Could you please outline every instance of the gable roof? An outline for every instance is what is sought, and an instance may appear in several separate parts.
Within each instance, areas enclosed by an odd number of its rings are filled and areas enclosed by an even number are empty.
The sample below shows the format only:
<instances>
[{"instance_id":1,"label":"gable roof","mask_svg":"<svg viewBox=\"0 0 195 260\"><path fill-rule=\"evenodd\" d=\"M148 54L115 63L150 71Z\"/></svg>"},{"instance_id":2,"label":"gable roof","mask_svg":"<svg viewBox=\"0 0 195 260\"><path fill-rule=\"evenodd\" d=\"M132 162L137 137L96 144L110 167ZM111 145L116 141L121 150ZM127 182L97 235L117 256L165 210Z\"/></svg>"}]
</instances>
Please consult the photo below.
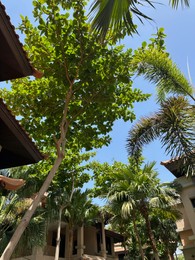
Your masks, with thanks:
<instances>
[{"instance_id":1,"label":"gable roof","mask_svg":"<svg viewBox=\"0 0 195 260\"><path fill-rule=\"evenodd\" d=\"M12 167L25 165L35 163L43 159L43 155L39 151L31 139L12 114L10 110L9 111L2 99L0 99L0 149L1 147L0 156L0 169L10 168Z\"/></svg>"},{"instance_id":2,"label":"gable roof","mask_svg":"<svg viewBox=\"0 0 195 260\"><path fill-rule=\"evenodd\" d=\"M162 165L168 169L176 178L178 178L184 175L184 171L183 173L182 168L183 165L181 159L182 158L177 157L176 158L165 161L162 161L161 164Z\"/></svg>"},{"instance_id":3,"label":"gable roof","mask_svg":"<svg viewBox=\"0 0 195 260\"><path fill-rule=\"evenodd\" d=\"M40 77L42 73L40 73L33 68L29 61L21 43L19 40L19 36L16 34L14 26L11 23L10 18L6 13L4 5L0 2L0 81L2 81L14 79L27 76L33 75L36 77Z\"/></svg>"},{"instance_id":4,"label":"gable roof","mask_svg":"<svg viewBox=\"0 0 195 260\"><path fill-rule=\"evenodd\" d=\"M183 156L177 157L171 159L166 161L162 161L161 164L162 165L168 169L176 178L178 178L187 174L188 170L188 163L192 164L191 165L191 169L194 169L195 165L195 151L191 151L191 153L189 153L188 157ZM191 174L194 175L194 173Z\"/></svg>"},{"instance_id":5,"label":"gable roof","mask_svg":"<svg viewBox=\"0 0 195 260\"><path fill-rule=\"evenodd\" d=\"M0 99L0 169L10 168L12 167L25 165L35 163L43 159L42 155L37 148L23 128L21 127L19 123L12 114L10 110L7 108L2 99ZM4 5L0 1L0 81L4 81L27 76L33 75L36 77L42 76L40 72L36 71L32 66L29 61L17 34L16 34L14 26L11 24L10 17L6 13Z\"/></svg>"}]
</instances>

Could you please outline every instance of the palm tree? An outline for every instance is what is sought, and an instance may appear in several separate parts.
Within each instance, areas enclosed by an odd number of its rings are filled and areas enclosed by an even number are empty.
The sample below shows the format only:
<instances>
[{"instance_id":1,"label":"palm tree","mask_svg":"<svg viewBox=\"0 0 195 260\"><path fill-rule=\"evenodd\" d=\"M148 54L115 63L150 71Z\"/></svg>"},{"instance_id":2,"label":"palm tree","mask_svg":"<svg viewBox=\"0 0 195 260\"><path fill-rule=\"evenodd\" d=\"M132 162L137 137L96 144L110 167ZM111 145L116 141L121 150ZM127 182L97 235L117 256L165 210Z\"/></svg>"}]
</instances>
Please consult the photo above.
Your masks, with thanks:
<instances>
[{"instance_id":1,"label":"palm tree","mask_svg":"<svg viewBox=\"0 0 195 260\"><path fill-rule=\"evenodd\" d=\"M133 17L136 16L142 22L143 19L152 19L142 12L139 7L144 5L148 5L155 9L154 2L155 1L147 0L94 0L90 10L90 14L91 14L93 19L91 26L92 30L97 31L100 35L103 41L109 29L113 32L114 31L120 32L125 29L127 33L131 35L132 33L136 32L136 26L133 21ZM169 0L170 4L173 8L177 8L179 4L189 7L190 1L188 0ZM95 13L95 18L94 16Z\"/></svg>"},{"instance_id":2,"label":"palm tree","mask_svg":"<svg viewBox=\"0 0 195 260\"><path fill-rule=\"evenodd\" d=\"M179 157L181 160L181 164L186 165L185 170L183 166L183 171L186 171L186 175L193 175L195 171L195 162L194 158L195 142L194 134L195 124L195 108L187 99L182 96L175 96L169 98L165 101L161 102L160 107L158 111L152 115L147 117L142 117L130 130L128 134L127 145L128 152L130 156L135 155L141 151L144 146L148 144L155 139L159 138L167 154L169 154L172 158Z\"/></svg>"},{"instance_id":3,"label":"palm tree","mask_svg":"<svg viewBox=\"0 0 195 260\"><path fill-rule=\"evenodd\" d=\"M194 89L191 83L186 78L182 72L181 72L177 66L171 59L166 51L166 48L164 43L164 39L166 35L164 33L164 29L160 28L157 32L154 39L152 39L148 45L144 42L140 48L134 52L134 56L132 60L132 64L131 65L138 76L143 75L145 79L154 84L155 84L157 93L157 101L161 102L171 95L182 95L190 98L194 103L195 99L193 93L194 95Z\"/></svg>"},{"instance_id":4,"label":"palm tree","mask_svg":"<svg viewBox=\"0 0 195 260\"><path fill-rule=\"evenodd\" d=\"M157 173L154 169L155 162L147 164L141 169L135 173L135 172L131 170L131 167L127 167L124 171L117 173L115 176L116 181L112 185L108 194L108 199L109 203L114 205L118 202L120 209L120 214L125 218L131 217L134 223L135 233L137 235L136 224L135 220L137 212L139 212L145 220L148 235L154 255L155 259L159 260L157 245L155 238L154 233L151 226L150 217L149 217L153 209L159 208L163 211L167 211L167 205L173 205L177 196L178 199L178 196L174 190L169 187L162 185L157 177ZM144 258L143 251L140 244L141 242L139 237L137 236L137 240L139 244L140 252L143 260Z\"/></svg>"},{"instance_id":5,"label":"palm tree","mask_svg":"<svg viewBox=\"0 0 195 260\"><path fill-rule=\"evenodd\" d=\"M171 212L171 214L162 214L162 211L158 212L158 213L153 215L151 219L152 227L155 231L155 235L157 236L158 244L159 242L162 251L161 253L164 257L165 258L170 260L174 260L174 253L175 253L178 246L178 242L180 241L178 232L176 230L176 225L175 220L177 220L181 218L181 216L177 214L179 213L177 212Z\"/></svg>"},{"instance_id":6,"label":"palm tree","mask_svg":"<svg viewBox=\"0 0 195 260\"><path fill-rule=\"evenodd\" d=\"M130 129L127 141L127 148L130 156L135 155L141 151L143 147L155 139L159 138L167 154L168 154L172 157L180 157L181 165L187 165L182 169L188 175L194 173L194 156L195 141L194 134L195 121L194 114L194 107L191 103L195 101L194 95L193 97L194 91L192 84L187 80L183 74L177 67L170 58L168 54L165 50L164 41L164 34L161 28L157 33L157 37L149 44L145 44L135 52L134 57L132 61L132 65L138 75L143 75L148 80L156 85L157 97L160 107L158 111L152 115L143 117Z\"/></svg>"},{"instance_id":7,"label":"palm tree","mask_svg":"<svg viewBox=\"0 0 195 260\"><path fill-rule=\"evenodd\" d=\"M124 241L124 245L125 247L127 243L128 245L128 239L132 238L132 234L130 229L129 227L131 224L129 220L129 215L124 215L122 211L122 208L124 208L124 201L113 198L110 198L108 194L108 201L109 199L107 210L113 215L109 222L116 230L125 237L127 238L127 241ZM133 225L133 229L135 236L136 242L138 246L140 255L142 260L146 259L145 258L144 251L142 245L142 241L140 235L139 229L137 225L137 219L138 221L140 215L138 211L133 207L134 201L129 201L125 203L127 204L128 203L131 208L130 217L131 215L131 220Z\"/></svg>"},{"instance_id":8,"label":"palm tree","mask_svg":"<svg viewBox=\"0 0 195 260\"><path fill-rule=\"evenodd\" d=\"M71 203L68 204L64 210L64 214L62 216L63 220L64 219L68 226L69 235L68 239L69 243L68 250L68 259L72 258L71 257L73 246L73 233L75 228L82 227L86 223L92 222L94 218L94 214L97 215L97 206L93 205L92 203L92 199L89 198L89 190L82 192L81 189L75 189L72 195Z\"/></svg>"},{"instance_id":9,"label":"palm tree","mask_svg":"<svg viewBox=\"0 0 195 260\"><path fill-rule=\"evenodd\" d=\"M6 245L9 240L9 236L13 229L13 226L15 226L16 219L13 213L13 209L14 209L16 202L17 204L18 197L16 194L10 193L6 196L1 195L0 198L0 253L2 252Z\"/></svg>"},{"instance_id":10,"label":"palm tree","mask_svg":"<svg viewBox=\"0 0 195 260\"><path fill-rule=\"evenodd\" d=\"M68 207L71 202L74 191L74 181L72 185L72 190L69 190L64 187L55 187L57 186L52 187L53 189L48 192L48 194L46 204L47 210L48 210L53 213L50 217L51 217L51 221L58 219L57 235L56 240L55 258L53 259L57 260L59 259L60 249L60 244L61 230L62 218L64 210Z\"/></svg>"},{"instance_id":11,"label":"palm tree","mask_svg":"<svg viewBox=\"0 0 195 260\"><path fill-rule=\"evenodd\" d=\"M1 211L0 216L0 253L2 253L15 229L17 225L24 213L26 209L31 203L33 199L21 199L18 195L13 193L9 193L9 195L5 197L1 197L1 203L0 207ZM46 219L46 215L43 209L39 207L36 213L30 222L27 228L23 234L14 252L14 257L25 255L27 255L31 253L33 247L38 246L43 246L46 240L45 229L47 220Z\"/></svg>"}]
</instances>

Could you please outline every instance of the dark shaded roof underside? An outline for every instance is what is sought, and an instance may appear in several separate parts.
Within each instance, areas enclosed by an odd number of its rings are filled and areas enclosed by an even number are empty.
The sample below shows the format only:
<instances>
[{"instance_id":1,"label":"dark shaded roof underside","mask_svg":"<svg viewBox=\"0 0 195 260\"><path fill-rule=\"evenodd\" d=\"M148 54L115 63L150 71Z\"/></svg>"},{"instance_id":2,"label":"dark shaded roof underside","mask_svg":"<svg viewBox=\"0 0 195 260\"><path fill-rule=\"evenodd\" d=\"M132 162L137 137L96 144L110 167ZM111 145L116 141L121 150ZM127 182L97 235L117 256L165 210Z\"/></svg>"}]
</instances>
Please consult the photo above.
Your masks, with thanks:
<instances>
[{"instance_id":1,"label":"dark shaded roof underside","mask_svg":"<svg viewBox=\"0 0 195 260\"><path fill-rule=\"evenodd\" d=\"M125 241L124 240L124 236L122 236L122 235L110 230L105 230L105 235L109 237L112 237L114 239L114 243L121 242Z\"/></svg>"},{"instance_id":2,"label":"dark shaded roof underside","mask_svg":"<svg viewBox=\"0 0 195 260\"><path fill-rule=\"evenodd\" d=\"M25 52L17 34L15 33L15 29L13 25L11 24L10 17L6 14L4 5L0 2L0 81L2 81L14 79L31 75L33 75L35 72L29 61Z\"/></svg>"},{"instance_id":3,"label":"dark shaded roof underside","mask_svg":"<svg viewBox=\"0 0 195 260\"><path fill-rule=\"evenodd\" d=\"M2 148L0 152L0 169L10 168L12 167L25 165L35 163L43 159L42 155L37 148L28 135L20 125L19 123L7 108L3 102L0 98L0 144Z\"/></svg>"},{"instance_id":4,"label":"dark shaded roof underside","mask_svg":"<svg viewBox=\"0 0 195 260\"><path fill-rule=\"evenodd\" d=\"M162 165L168 169L176 178L178 178L185 175L183 169L184 165L183 167L182 161L178 156L177 158L168 160L166 161L162 161L161 164Z\"/></svg>"}]
</instances>

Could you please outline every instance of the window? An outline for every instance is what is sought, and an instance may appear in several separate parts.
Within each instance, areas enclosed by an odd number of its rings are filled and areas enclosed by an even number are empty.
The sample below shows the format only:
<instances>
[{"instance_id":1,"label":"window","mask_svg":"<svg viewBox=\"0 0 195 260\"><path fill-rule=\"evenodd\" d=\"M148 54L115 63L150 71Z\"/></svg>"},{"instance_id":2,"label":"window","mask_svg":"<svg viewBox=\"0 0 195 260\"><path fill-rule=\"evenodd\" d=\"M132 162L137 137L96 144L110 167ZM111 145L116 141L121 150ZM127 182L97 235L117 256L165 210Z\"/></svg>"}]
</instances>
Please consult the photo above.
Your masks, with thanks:
<instances>
[{"instance_id":1,"label":"window","mask_svg":"<svg viewBox=\"0 0 195 260\"><path fill-rule=\"evenodd\" d=\"M195 208L195 198L192 198L190 199L192 204L193 208Z\"/></svg>"},{"instance_id":2,"label":"window","mask_svg":"<svg viewBox=\"0 0 195 260\"><path fill-rule=\"evenodd\" d=\"M110 237L106 237L106 250L108 255L112 255L112 251L111 242L111 238Z\"/></svg>"},{"instance_id":3,"label":"window","mask_svg":"<svg viewBox=\"0 0 195 260\"><path fill-rule=\"evenodd\" d=\"M61 258L65 257L65 235L63 234L61 234L60 241L60 248L59 257L63 257ZM52 246L55 247L56 247L56 244L57 232L53 232L52 235Z\"/></svg>"},{"instance_id":4,"label":"window","mask_svg":"<svg viewBox=\"0 0 195 260\"><path fill-rule=\"evenodd\" d=\"M97 233L97 252L100 253L101 249L101 238L100 233Z\"/></svg>"}]
</instances>

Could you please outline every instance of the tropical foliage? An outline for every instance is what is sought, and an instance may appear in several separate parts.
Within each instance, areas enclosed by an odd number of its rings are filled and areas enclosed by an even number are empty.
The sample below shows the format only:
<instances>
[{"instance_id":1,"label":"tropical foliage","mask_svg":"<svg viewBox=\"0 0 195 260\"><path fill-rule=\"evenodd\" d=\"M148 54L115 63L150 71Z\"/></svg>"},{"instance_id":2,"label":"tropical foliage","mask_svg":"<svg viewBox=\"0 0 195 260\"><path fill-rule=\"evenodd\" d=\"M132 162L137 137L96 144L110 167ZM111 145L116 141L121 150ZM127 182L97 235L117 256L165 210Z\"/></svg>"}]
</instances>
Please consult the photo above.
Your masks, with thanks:
<instances>
[{"instance_id":1,"label":"tropical foliage","mask_svg":"<svg viewBox=\"0 0 195 260\"><path fill-rule=\"evenodd\" d=\"M186 166L183 170L188 175L194 175L194 153L193 153L195 146L194 129L195 125L194 112L194 107L192 103L194 99L193 95L194 89L181 72L171 60L165 51L164 42L164 34L162 29L157 33L157 37L149 44L143 43L142 47L136 51L132 63L137 71L138 75L142 75L151 82L156 84L159 104L160 107L158 111L152 115L143 117L130 129L127 142L127 148L130 156L139 154L143 147L157 138L159 138L167 154L168 154L173 158L177 157L181 159L182 164Z\"/></svg>"},{"instance_id":2,"label":"tropical foliage","mask_svg":"<svg viewBox=\"0 0 195 260\"><path fill-rule=\"evenodd\" d=\"M143 42L141 47L134 51L134 56L132 61L132 65L136 71L136 75L140 76L144 76L144 78L156 86L157 97L157 101L160 102L164 100L171 95L181 95L185 96L189 98L193 101L195 101L195 98L193 97L194 91L192 84L188 81L184 75L170 57L169 53L167 53L165 45L165 36L164 29L160 28L157 32L154 38L151 38L149 43Z\"/></svg>"},{"instance_id":3,"label":"tropical foliage","mask_svg":"<svg viewBox=\"0 0 195 260\"><path fill-rule=\"evenodd\" d=\"M32 24L27 17L23 17L22 25L20 27L21 31L26 34L25 40L26 44L25 48L34 66L44 72L44 77L35 81L30 78L20 79L13 82L11 91L1 91L1 95L7 103L15 115L21 116L21 122L42 151L47 154L50 167L49 173L41 189L27 214L23 219L8 247L12 244L10 252L14 247L36 209L43 195L47 190L54 176L67 154L76 154L109 144L110 140L109 133L112 129L114 121L120 118L132 121L135 117L132 108L134 102L145 100L148 96L133 88L131 79L132 73L129 67L132 58L131 50L124 51L122 46L110 46L108 42L104 47L97 42L97 34L89 35L89 26L86 22L87 18L84 11L85 7L85 1L43 1L33 0L34 9L33 14L36 22Z\"/></svg>"},{"instance_id":4,"label":"tropical foliage","mask_svg":"<svg viewBox=\"0 0 195 260\"><path fill-rule=\"evenodd\" d=\"M124 50L123 46L116 46L112 44L127 34L136 33L136 27L132 20L134 14L141 18L151 19L137 8L142 2L126 1L94 1L92 12L99 10L92 26L98 33L89 34L90 26L87 22L85 1L57 1L33 0L35 24L26 17L22 17L21 32L26 34L25 48L34 66L45 73L41 79L34 80L30 78L20 79L13 81L11 90L2 90L0 94L4 99L15 115L19 116L22 124L39 147L42 152L46 154L46 160L34 166L21 168L12 172L14 176L27 177L26 187L18 192L17 206L11 202L15 197L10 195L8 206L4 198L1 202L1 231L5 234L1 236L1 246L9 242L3 254L4 259L9 259L19 240L18 251L20 255L26 253L21 246L25 241L29 241L26 249L31 250L33 246L45 244L45 224L56 219L60 225L62 220L67 221L69 228L69 249L72 248L72 237L74 228L94 219L91 209L97 210L92 204L87 191L82 193L80 189L90 177L87 171L92 167L94 172L95 186L93 192L94 196L100 196L107 200L108 204L107 210L113 214L112 223L127 239L124 244L143 259L147 254L145 246L154 252L155 259L159 259L159 255L173 255L178 239L175 235L175 229L170 230L169 241L162 229L170 227L178 216L172 209L174 202L178 197L175 190L166 185L161 185L154 169L154 163L143 166L139 156L143 146L159 136L169 155L183 157L188 168L189 175L195 167L192 163L194 144L193 130L194 126L193 114L195 109L186 98L177 94L193 97L192 87L172 62L165 50L164 43L164 34L161 29L150 44L143 43L142 47L133 53L130 49ZM161 109L153 117L141 119L140 123L130 131L128 141L128 154L138 157L131 158L128 166L115 162L113 166L94 163L89 166L87 162L93 154L85 152L109 144L111 140L110 134L115 120L120 119L132 122L135 118L133 104L147 99L149 95L143 94L140 90L132 88L132 76L136 73L143 75L157 85ZM99 32L103 40L110 26L112 35L102 46L99 42ZM47 198L47 202L35 212L45 194ZM172 0L172 5L176 7L180 1ZM153 7L153 3L147 0L143 1ZM185 0L180 2L189 6L189 1ZM166 98L169 93L174 93L174 97ZM38 194L32 202L32 194ZM106 27L102 24L101 18L105 21ZM13 238L8 237L15 230ZM25 197L30 197L31 205ZM29 210L21 217L28 206ZM56 251L56 260L60 252ZM120 33L119 28L124 28ZM42 235L37 237L37 232ZM112 32L116 28L116 33Z\"/></svg>"},{"instance_id":5,"label":"tropical foliage","mask_svg":"<svg viewBox=\"0 0 195 260\"><path fill-rule=\"evenodd\" d=\"M21 220L24 213L31 203L32 199L28 198L24 199L20 197L12 192L6 197L1 196L1 203L0 226L0 252L2 253L10 239L13 234L16 227ZM33 247L38 246L44 247L46 241L46 237L45 233L47 222L47 214L39 207L35 215L29 224L18 244L14 253L14 257L21 256L25 256L31 254ZM24 246L25 243L25 248Z\"/></svg>"},{"instance_id":6,"label":"tropical foliage","mask_svg":"<svg viewBox=\"0 0 195 260\"><path fill-rule=\"evenodd\" d=\"M176 201L179 200L179 195L173 187L167 184L161 184L159 179L157 177L157 173L154 168L155 163L146 164L142 166L143 159L139 158L139 164L135 159L131 158L128 165L115 162L111 167L107 164L102 165L99 169L103 174L97 174L98 170L98 163L94 164L94 170L95 186L94 193L107 200L107 209L113 216L111 220L112 226L127 238L125 243L133 254L136 252L136 248L133 249L133 244L135 247L135 240L139 251L139 254L143 260L147 253L145 249L148 248L150 253L153 251L155 259L159 259L159 256L165 254L173 254L171 250L167 252L167 248L172 247L174 240L176 245L178 240L175 228L174 229L172 239L168 240L166 245L165 239L156 232L155 217L160 221L164 222L164 226L159 224L159 229L163 228L168 224L168 220L173 224L180 215L174 206ZM107 185L107 193L105 188Z\"/></svg>"},{"instance_id":7,"label":"tropical foliage","mask_svg":"<svg viewBox=\"0 0 195 260\"><path fill-rule=\"evenodd\" d=\"M99 33L101 40L104 40L107 34L113 35L113 33L123 31L125 32L121 36L127 33L130 35L137 32L136 25L133 18L137 17L142 23L146 19L152 20L152 18L148 16L141 9L142 6L148 6L153 8L159 3L154 1L148 0L138 0L140 1L132 0L134 1L126 0L121 1L117 0L94 0L91 8L90 13L92 16L92 23L91 28ZM180 5L189 7L191 1L187 0L170 0L170 4L173 8L177 8Z\"/></svg>"}]
</instances>

